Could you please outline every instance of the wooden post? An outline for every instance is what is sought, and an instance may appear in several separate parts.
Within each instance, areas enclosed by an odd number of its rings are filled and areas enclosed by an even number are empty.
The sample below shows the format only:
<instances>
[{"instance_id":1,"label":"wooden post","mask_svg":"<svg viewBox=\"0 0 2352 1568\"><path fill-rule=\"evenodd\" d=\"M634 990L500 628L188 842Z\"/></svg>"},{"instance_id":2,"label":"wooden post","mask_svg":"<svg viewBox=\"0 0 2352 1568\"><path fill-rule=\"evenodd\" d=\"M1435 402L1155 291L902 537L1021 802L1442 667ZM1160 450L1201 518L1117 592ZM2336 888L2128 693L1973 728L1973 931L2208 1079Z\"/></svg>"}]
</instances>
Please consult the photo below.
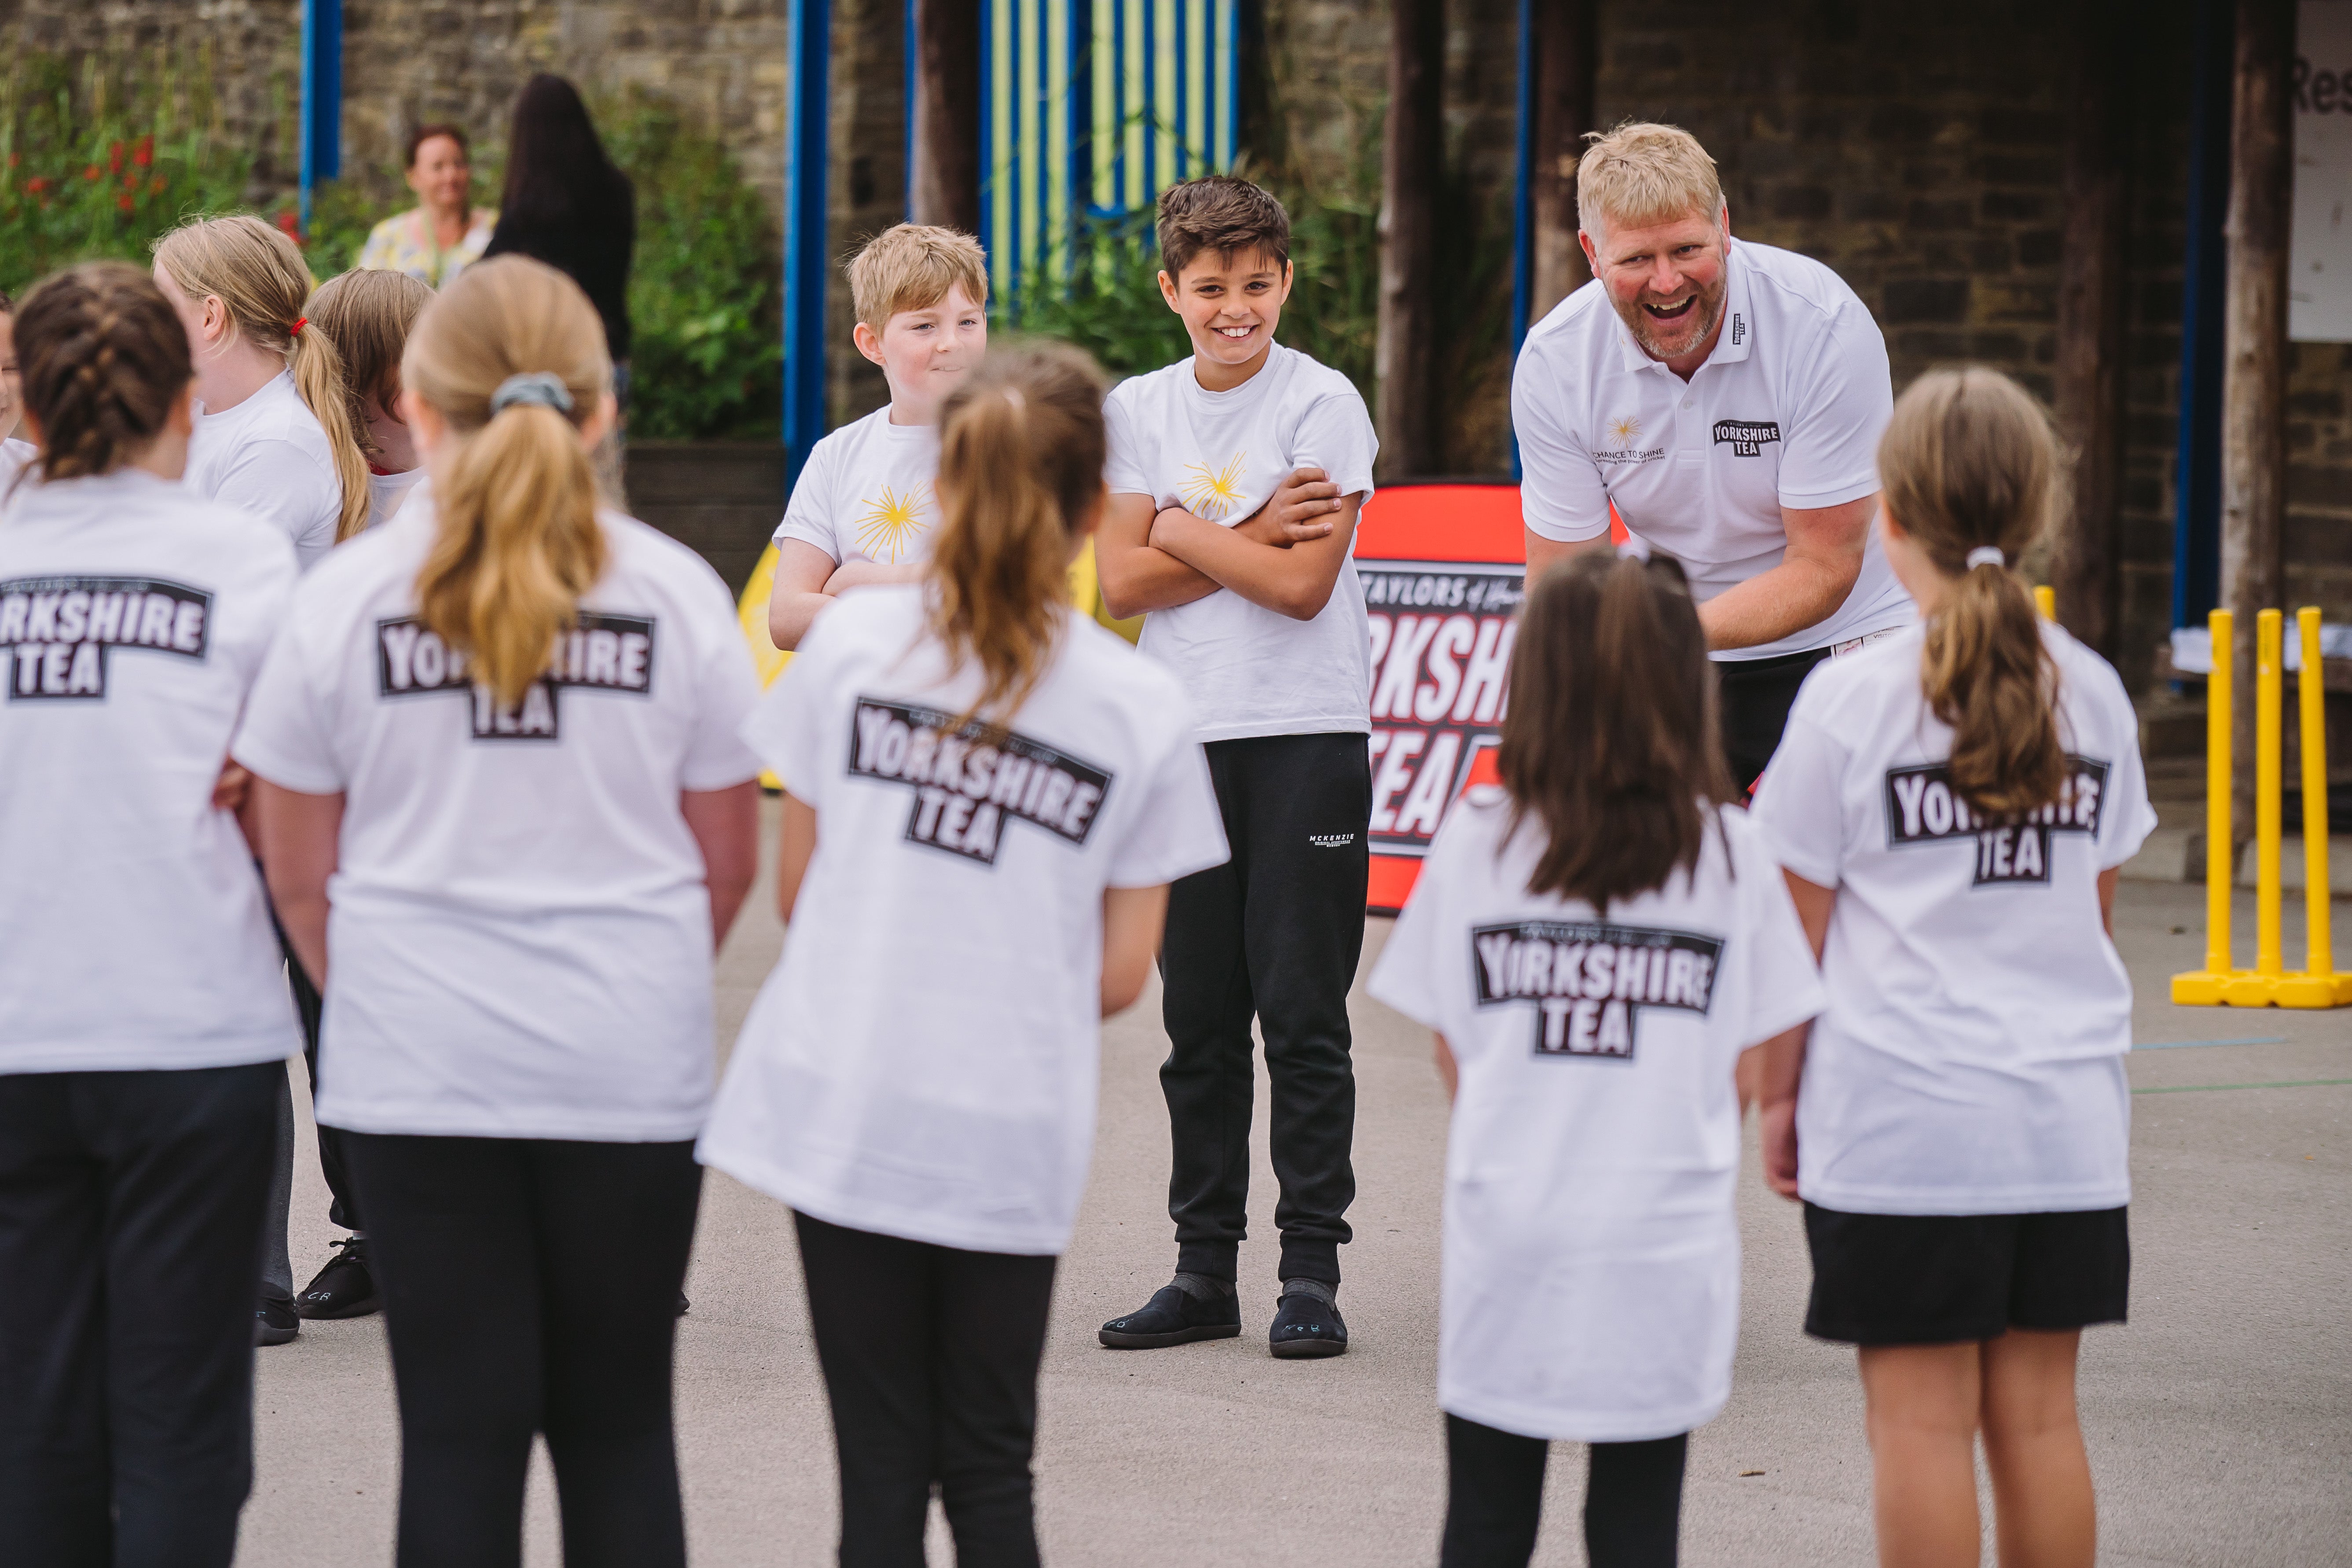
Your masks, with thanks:
<instances>
[{"instance_id":1,"label":"wooden post","mask_svg":"<svg viewBox=\"0 0 2352 1568\"><path fill-rule=\"evenodd\" d=\"M908 221L976 233L980 226L979 110L980 107L981 6L977 0L910 0L914 6L911 125Z\"/></svg>"},{"instance_id":2,"label":"wooden post","mask_svg":"<svg viewBox=\"0 0 2352 1568\"><path fill-rule=\"evenodd\" d=\"M2052 560L2059 620L2087 646L2113 659L2120 609L2118 519L2124 460L2125 300L2129 162L2131 41L2138 32L2123 0L2073 0L2062 204L2062 247L2054 384L2058 426L2072 456L2071 500Z\"/></svg>"},{"instance_id":3,"label":"wooden post","mask_svg":"<svg viewBox=\"0 0 2352 1568\"><path fill-rule=\"evenodd\" d=\"M1384 142L1381 276L1375 367L1380 471L1389 477L1430 474L1439 466L1436 370L1436 194L1443 173L1443 83L1444 26L1443 0L1391 0L1391 50L1388 71L1389 100Z\"/></svg>"},{"instance_id":4,"label":"wooden post","mask_svg":"<svg viewBox=\"0 0 2352 1568\"><path fill-rule=\"evenodd\" d=\"M1596 0L1532 0L1532 47L1535 75L1529 173L1535 235L1527 324L1530 327L1591 276L1579 242L1574 174L1587 132L1596 129L1594 100L1597 56Z\"/></svg>"},{"instance_id":5,"label":"wooden post","mask_svg":"<svg viewBox=\"0 0 2352 1568\"><path fill-rule=\"evenodd\" d=\"M2284 586L2284 398L2288 247L2293 170L2289 86L2294 29L2294 0L2238 0L2234 62L2224 342L2221 478L2221 596L2233 614L2235 685L2234 821L2241 835L2254 819L2256 627L2260 611L2279 607Z\"/></svg>"}]
</instances>

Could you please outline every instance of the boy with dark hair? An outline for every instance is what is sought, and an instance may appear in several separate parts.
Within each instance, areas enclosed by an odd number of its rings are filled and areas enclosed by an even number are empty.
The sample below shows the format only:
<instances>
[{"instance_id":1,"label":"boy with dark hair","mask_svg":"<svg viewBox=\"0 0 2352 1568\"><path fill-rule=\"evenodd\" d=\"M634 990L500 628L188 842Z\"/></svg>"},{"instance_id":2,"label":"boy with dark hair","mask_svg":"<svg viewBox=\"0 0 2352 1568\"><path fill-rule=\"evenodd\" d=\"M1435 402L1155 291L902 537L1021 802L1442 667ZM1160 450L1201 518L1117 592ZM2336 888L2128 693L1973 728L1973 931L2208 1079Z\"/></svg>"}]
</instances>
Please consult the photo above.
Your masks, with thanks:
<instances>
[{"instance_id":1,"label":"boy with dark hair","mask_svg":"<svg viewBox=\"0 0 2352 1568\"><path fill-rule=\"evenodd\" d=\"M1361 397L1342 375L1274 340L1291 282L1288 216L1276 197L1246 181L1214 174L1171 186L1159 202L1160 288L1194 345L1189 359L1120 384L1107 400L1108 502L1097 541L1101 592L1113 616L1147 615L1140 646L1183 681L1205 745L1233 859L1171 885L1162 957L1163 1014L1172 1049L1161 1071L1174 1146L1170 1203L1179 1247L1175 1278L1143 1307L1102 1327L1105 1345L1147 1349L1240 1333L1236 1250L1245 1233L1254 1017L1265 1039L1282 1289L1269 1341L1276 1356L1327 1356L1345 1351L1348 1333L1336 1306L1339 1246L1349 1239L1354 1096L1347 997L1360 950L1368 865L1370 679L1365 610L1352 562L1353 527L1371 488L1375 437Z\"/></svg>"}]
</instances>

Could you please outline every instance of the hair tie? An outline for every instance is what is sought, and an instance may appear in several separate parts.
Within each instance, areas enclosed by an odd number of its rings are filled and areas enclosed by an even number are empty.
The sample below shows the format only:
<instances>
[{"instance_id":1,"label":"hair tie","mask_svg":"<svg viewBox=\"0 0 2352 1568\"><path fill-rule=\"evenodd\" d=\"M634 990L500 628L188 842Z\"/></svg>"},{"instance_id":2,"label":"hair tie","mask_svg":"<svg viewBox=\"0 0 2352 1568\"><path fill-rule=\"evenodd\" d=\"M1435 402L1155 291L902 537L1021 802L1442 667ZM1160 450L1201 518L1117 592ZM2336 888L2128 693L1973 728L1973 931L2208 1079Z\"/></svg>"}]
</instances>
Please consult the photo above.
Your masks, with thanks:
<instances>
[{"instance_id":1,"label":"hair tie","mask_svg":"<svg viewBox=\"0 0 2352 1568\"><path fill-rule=\"evenodd\" d=\"M501 382L489 400L489 408L493 416L509 407L522 405L544 406L567 415L574 408L574 400L560 377L548 371L512 374Z\"/></svg>"},{"instance_id":2,"label":"hair tie","mask_svg":"<svg viewBox=\"0 0 2352 1568\"><path fill-rule=\"evenodd\" d=\"M289 329L289 339L299 335L307 325L307 317L298 317Z\"/></svg>"},{"instance_id":3,"label":"hair tie","mask_svg":"<svg viewBox=\"0 0 2352 1568\"><path fill-rule=\"evenodd\" d=\"M1972 570L1981 565L2002 567L2006 564L2004 552L1997 546L1985 545L1971 549L1966 558L1968 569Z\"/></svg>"},{"instance_id":4,"label":"hair tie","mask_svg":"<svg viewBox=\"0 0 2352 1568\"><path fill-rule=\"evenodd\" d=\"M1000 390L1010 406L1017 412L1025 410L1025 401L1019 388L1008 385Z\"/></svg>"}]
</instances>

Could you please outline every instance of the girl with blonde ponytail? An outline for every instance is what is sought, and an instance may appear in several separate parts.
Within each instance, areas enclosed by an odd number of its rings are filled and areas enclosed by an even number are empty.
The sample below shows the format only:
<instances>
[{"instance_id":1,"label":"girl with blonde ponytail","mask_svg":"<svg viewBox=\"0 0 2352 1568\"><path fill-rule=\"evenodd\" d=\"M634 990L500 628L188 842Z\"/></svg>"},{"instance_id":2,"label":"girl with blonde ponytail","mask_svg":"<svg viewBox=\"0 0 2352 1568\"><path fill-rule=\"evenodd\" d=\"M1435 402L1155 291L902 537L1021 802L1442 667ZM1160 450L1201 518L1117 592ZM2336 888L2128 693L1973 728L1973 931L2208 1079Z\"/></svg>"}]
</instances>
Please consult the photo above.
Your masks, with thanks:
<instances>
[{"instance_id":1,"label":"girl with blonde ponytail","mask_svg":"<svg viewBox=\"0 0 2352 1568\"><path fill-rule=\"evenodd\" d=\"M938 1483L962 1562L1036 1563L1031 1489L1036 1381L1057 1255L1068 1244L1091 1151L1100 1020L1137 998L1157 948L1169 881L1227 858L1205 762L1175 679L1067 605L1064 576L1104 505L1103 382L1083 353L1045 347L994 351L944 403L937 489L942 514L927 582L851 588L817 619L744 733L787 784L778 892L789 939L743 1027L700 1152L703 1160L793 1206L839 1457L843 1563L919 1563L930 1489Z\"/></svg>"},{"instance_id":2,"label":"girl with blonde ponytail","mask_svg":"<svg viewBox=\"0 0 2352 1568\"><path fill-rule=\"evenodd\" d=\"M188 331L201 409L186 483L200 495L242 508L278 523L292 538L305 571L331 547L365 528L370 506L367 462L349 411L341 357L327 332L304 318L314 281L290 237L251 214L191 221L155 242L154 277Z\"/></svg>"},{"instance_id":3,"label":"girl with blonde ponytail","mask_svg":"<svg viewBox=\"0 0 2352 1568\"><path fill-rule=\"evenodd\" d=\"M400 400L430 484L311 576L255 689L235 754L256 777L264 866L288 937L326 998L316 1115L339 1133L381 1279L404 1422L398 1561L403 1566L516 1560L529 1452L543 1432L556 1469L570 1564L683 1565L685 1549L672 1436L671 1348L700 1184L692 1148L712 1091L711 959L752 879L759 764L737 732L758 691L727 588L704 562L641 522L599 508L588 455L614 416L602 330L578 286L541 263L502 258L470 266L419 316L407 340Z\"/></svg>"},{"instance_id":4,"label":"girl with blonde ponytail","mask_svg":"<svg viewBox=\"0 0 2352 1568\"><path fill-rule=\"evenodd\" d=\"M1974 367L1927 374L1898 400L1879 448L1885 554L1923 615L1921 626L1821 667L1808 679L1755 803L1822 962L1829 1001L1810 1038L1769 1054L1762 1085L1767 1181L1802 1204L1815 1271L1807 1332L1857 1345L1875 1474L1880 1557L1887 1564L1974 1563L1979 1551L1973 1445L1981 1431L2006 1559L2089 1568L2096 1551L2094 1490L2074 1400L2081 1329L2126 1317L2130 981L2107 933L2118 872L2153 827L2131 706L2112 667L2036 613L2016 566L2054 504L2058 450L2044 410L2005 375Z\"/></svg>"}]
</instances>

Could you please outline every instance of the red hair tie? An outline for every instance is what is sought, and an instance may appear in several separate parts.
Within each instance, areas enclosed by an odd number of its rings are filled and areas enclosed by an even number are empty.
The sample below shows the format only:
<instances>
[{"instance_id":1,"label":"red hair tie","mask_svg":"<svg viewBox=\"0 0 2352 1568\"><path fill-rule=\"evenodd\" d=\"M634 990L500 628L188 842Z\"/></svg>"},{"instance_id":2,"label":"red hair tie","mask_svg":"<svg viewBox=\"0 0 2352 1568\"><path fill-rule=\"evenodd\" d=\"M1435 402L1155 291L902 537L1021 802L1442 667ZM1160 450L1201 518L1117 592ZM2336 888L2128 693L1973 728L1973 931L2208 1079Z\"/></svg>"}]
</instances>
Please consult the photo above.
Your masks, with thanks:
<instances>
[{"instance_id":1,"label":"red hair tie","mask_svg":"<svg viewBox=\"0 0 2352 1568\"><path fill-rule=\"evenodd\" d=\"M289 338L299 336L307 324L307 317L301 317L297 319L289 330Z\"/></svg>"}]
</instances>

